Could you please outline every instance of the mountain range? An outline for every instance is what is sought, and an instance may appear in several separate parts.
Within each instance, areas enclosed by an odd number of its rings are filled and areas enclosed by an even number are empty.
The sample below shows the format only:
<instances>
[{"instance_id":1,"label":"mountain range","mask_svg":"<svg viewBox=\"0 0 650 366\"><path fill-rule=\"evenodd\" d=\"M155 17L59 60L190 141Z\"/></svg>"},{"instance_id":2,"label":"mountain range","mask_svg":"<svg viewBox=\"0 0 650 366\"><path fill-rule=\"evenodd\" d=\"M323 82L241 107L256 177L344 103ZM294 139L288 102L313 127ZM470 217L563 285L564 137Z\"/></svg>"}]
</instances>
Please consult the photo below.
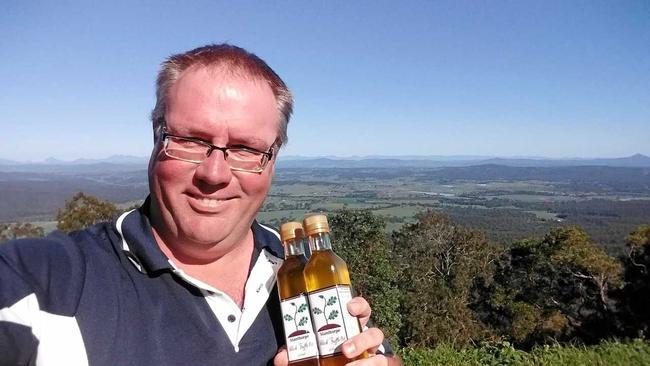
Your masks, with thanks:
<instances>
[{"instance_id":1,"label":"mountain range","mask_svg":"<svg viewBox=\"0 0 650 366\"><path fill-rule=\"evenodd\" d=\"M584 159L580 158L560 159L537 157L510 157L506 158L477 156L378 156L344 157L329 156L325 157L281 156L276 164L279 169L284 168L398 168L403 167L420 168L463 167L469 166L494 165L517 167L560 167L583 166L634 167L650 168L650 157L640 154L636 154L631 156L619 158L600 158ZM104 159L79 159L72 161L66 161L50 158L42 162L19 162L0 158L0 171L7 172L62 172L129 171L147 169L148 157L143 157L120 155L115 155Z\"/></svg>"}]
</instances>

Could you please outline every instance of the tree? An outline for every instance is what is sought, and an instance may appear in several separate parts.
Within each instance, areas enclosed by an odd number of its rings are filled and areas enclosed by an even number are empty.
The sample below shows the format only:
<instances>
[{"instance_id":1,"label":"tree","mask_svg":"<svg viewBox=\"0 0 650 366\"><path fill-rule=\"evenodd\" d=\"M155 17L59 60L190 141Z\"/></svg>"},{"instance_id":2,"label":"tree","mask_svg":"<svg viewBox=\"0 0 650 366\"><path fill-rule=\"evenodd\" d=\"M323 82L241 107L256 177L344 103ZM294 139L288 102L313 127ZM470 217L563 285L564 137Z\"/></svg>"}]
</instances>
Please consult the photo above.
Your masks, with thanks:
<instances>
[{"instance_id":1,"label":"tree","mask_svg":"<svg viewBox=\"0 0 650 366\"><path fill-rule=\"evenodd\" d=\"M30 223L14 223L8 224L3 222L0 226L0 242L2 241L22 238L31 237L40 237L44 236L44 231L42 227L35 226Z\"/></svg>"},{"instance_id":2,"label":"tree","mask_svg":"<svg viewBox=\"0 0 650 366\"><path fill-rule=\"evenodd\" d=\"M58 209L56 218L58 222L57 228L64 231L69 232L82 229L88 226L104 221L112 220L119 212L116 206L109 202L90 195L87 195L82 192L77 192L71 199L67 201L64 209Z\"/></svg>"},{"instance_id":3,"label":"tree","mask_svg":"<svg viewBox=\"0 0 650 366\"><path fill-rule=\"evenodd\" d=\"M494 281L480 292L486 299L475 301L475 308L483 321L489 324L498 332L521 346L529 347L541 343L575 340L591 343L612 335L616 327L613 321L613 303L609 295L612 289L619 288L622 284L620 263L592 241L580 227L552 229L543 239L526 239L516 243L495 262Z\"/></svg>"},{"instance_id":4,"label":"tree","mask_svg":"<svg viewBox=\"0 0 650 366\"><path fill-rule=\"evenodd\" d=\"M626 237L627 255L624 259L623 257L625 285L621 292L621 317L624 322L625 331L626 335L634 337L643 336L647 337L650 329L650 225L641 225Z\"/></svg>"},{"instance_id":5,"label":"tree","mask_svg":"<svg viewBox=\"0 0 650 366\"><path fill-rule=\"evenodd\" d=\"M384 230L385 224L381 218L374 215L369 211L360 211L342 210L330 218L332 229L332 241L334 251L345 260L349 268L353 285L357 294L366 298L373 308L373 320L383 331L392 344L397 344L397 337L400 326L401 318L399 312L399 291L396 287L397 271L391 258L388 239Z\"/></svg>"},{"instance_id":6,"label":"tree","mask_svg":"<svg viewBox=\"0 0 650 366\"><path fill-rule=\"evenodd\" d=\"M622 270L621 265L617 260L606 253L603 248L591 241L585 231L577 226L572 228L553 230L545 239L554 251L551 256L551 260L566 268L573 277L586 281L598 291L598 305L607 312L610 301L608 295L610 286L622 286Z\"/></svg>"},{"instance_id":7,"label":"tree","mask_svg":"<svg viewBox=\"0 0 650 366\"><path fill-rule=\"evenodd\" d=\"M489 275L491 261L496 255L495 249L490 246L484 233L467 229L454 223L449 217L432 211L428 211L421 215L416 223L404 225L401 229L393 234L394 250L397 255L401 274L399 285L402 292L402 301L401 305L403 317L402 339L407 346L432 346L441 342L457 345L463 345L490 337L484 326L477 318L469 306L474 282Z\"/></svg>"}]
</instances>

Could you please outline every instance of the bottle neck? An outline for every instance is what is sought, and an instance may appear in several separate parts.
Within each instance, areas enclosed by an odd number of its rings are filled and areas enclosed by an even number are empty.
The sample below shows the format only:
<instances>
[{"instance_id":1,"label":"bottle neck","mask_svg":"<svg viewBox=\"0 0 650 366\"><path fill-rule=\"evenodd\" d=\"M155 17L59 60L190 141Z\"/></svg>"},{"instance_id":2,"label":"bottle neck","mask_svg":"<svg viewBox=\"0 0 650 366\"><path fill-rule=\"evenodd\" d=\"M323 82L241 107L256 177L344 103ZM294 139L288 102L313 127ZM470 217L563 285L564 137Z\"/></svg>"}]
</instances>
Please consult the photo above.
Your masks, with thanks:
<instances>
[{"instance_id":1,"label":"bottle neck","mask_svg":"<svg viewBox=\"0 0 650 366\"><path fill-rule=\"evenodd\" d=\"M302 240L297 240L293 239L295 240L290 240L286 242L285 243L285 258L291 256L296 256L303 255L304 253L303 245L302 244Z\"/></svg>"},{"instance_id":2,"label":"bottle neck","mask_svg":"<svg viewBox=\"0 0 650 366\"><path fill-rule=\"evenodd\" d=\"M309 240L310 248L312 252L316 251L331 250L331 245L330 238L328 233L318 233L309 236Z\"/></svg>"}]
</instances>

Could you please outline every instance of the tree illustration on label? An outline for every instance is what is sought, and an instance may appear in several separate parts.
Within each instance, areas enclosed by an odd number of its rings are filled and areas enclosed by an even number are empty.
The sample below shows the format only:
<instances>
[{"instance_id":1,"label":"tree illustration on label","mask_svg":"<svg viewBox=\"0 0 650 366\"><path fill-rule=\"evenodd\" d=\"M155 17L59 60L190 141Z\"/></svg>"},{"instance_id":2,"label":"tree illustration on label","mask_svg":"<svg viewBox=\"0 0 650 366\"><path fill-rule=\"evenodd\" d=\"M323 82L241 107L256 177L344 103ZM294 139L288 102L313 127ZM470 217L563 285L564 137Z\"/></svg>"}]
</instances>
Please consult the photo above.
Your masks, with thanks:
<instances>
[{"instance_id":1,"label":"tree illustration on label","mask_svg":"<svg viewBox=\"0 0 650 366\"><path fill-rule=\"evenodd\" d=\"M293 321L296 330L287 337L292 337L304 334L309 333L309 331L303 329L299 329L299 327L304 326L309 320L307 316L302 316L299 321L297 321L298 317L298 313L303 313L307 308L307 304L302 304L296 308L295 302L290 302L294 309L294 315L292 316L288 314L284 315L284 320L288 322Z\"/></svg>"},{"instance_id":2,"label":"tree illustration on label","mask_svg":"<svg viewBox=\"0 0 650 366\"><path fill-rule=\"evenodd\" d=\"M337 301L337 296L331 296L327 301L323 295L318 295L319 298L323 299L324 305L322 311L319 307L314 307L313 312L316 316L322 314L326 324L319 329L318 330L319 332L331 329L340 327L340 325L336 323L329 324L329 320L335 320L339 314L339 310L332 310L329 315L325 315L327 312L327 307L330 306L335 305Z\"/></svg>"}]
</instances>

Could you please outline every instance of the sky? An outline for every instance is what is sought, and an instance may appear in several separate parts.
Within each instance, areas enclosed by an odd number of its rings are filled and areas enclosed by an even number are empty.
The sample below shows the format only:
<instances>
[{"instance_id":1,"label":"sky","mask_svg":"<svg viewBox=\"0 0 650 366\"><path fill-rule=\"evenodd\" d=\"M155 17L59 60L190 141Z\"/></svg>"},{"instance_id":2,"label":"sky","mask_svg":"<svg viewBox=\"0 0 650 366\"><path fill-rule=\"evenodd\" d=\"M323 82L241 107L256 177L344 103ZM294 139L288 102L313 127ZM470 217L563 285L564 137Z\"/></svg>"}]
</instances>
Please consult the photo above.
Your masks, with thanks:
<instances>
[{"instance_id":1,"label":"sky","mask_svg":"<svg viewBox=\"0 0 650 366\"><path fill-rule=\"evenodd\" d=\"M67 160L125 155L148 156L152 147L150 112L154 104L154 82L159 65L167 56L206 44L226 42L246 48L263 58L286 82L295 96L295 112L289 126L289 143L279 156L457 155L551 157L621 157L639 153L650 155L650 1L239 1L34 1L4 0L0 16L0 159L39 161L50 157Z\"/></svg>"}]
</instances>

